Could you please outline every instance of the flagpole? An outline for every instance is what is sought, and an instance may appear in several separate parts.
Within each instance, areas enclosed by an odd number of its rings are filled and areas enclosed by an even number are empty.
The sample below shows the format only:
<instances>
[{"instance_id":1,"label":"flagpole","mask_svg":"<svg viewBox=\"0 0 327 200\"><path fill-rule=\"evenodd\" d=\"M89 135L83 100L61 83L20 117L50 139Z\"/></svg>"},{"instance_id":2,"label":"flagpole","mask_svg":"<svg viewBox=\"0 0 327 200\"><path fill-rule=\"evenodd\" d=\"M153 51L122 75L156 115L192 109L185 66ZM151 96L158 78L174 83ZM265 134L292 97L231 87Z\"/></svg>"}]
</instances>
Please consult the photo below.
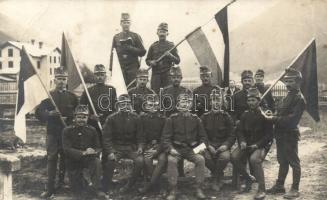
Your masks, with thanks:
<instances>
[{"instance_id":1,"label":"flagpole","mask_svg":"<svg viewBox=\"0 0 327 200\"><path fill-rule=\"evenodd\" d=\"M301 51L292 61L283 72L265 92L262 96L260 101L262 101L264 98L278 82L281 78L282 79L285 74L286 74L287 70L291 68L291 67L303 53L310 45L315 39L316 38L312 38L306 46Z\"/></svg>"},{"instance_id":2,"label":"flagpole","mask_svg":"<svg viewBox=\"0 0 327 200\"><path fill-rule=\"evenodd\" d=\"M36 73L36 75L41 83L41 84L43 88L46 92L51 102L55 108L55 109L59 114L60 119L62 123L66 128L67 126L67 125L63 118L62 114L61 114L59 109L56 104L51 95L44 84L40 76L39 75L37 70L33 64L33 63L29 55L24 46L21 48L24 49L26 53L27 57L29 61L32 65L33 68Z\"/></svg>"}]
</instances>

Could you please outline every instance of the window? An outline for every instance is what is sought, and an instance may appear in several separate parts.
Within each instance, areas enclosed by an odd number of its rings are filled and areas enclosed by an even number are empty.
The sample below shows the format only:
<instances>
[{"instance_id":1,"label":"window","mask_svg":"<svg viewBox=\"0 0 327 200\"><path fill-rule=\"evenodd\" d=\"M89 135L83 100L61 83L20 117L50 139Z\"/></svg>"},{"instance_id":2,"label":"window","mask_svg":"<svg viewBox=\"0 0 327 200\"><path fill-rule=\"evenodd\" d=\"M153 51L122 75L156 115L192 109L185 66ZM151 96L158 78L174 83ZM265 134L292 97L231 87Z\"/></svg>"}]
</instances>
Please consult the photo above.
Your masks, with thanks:
<instances>
[{"instance_id":1,"label":"window","mask_svg":"<svg viewBox=\"0 0 327 200\"><path fill-rule=\"evenodd\" d=\"M49 60L51 64L52 62L52 57L50 55Z\"/></svg>"},{"instance_id":2,"label":"window","mask_svg":"<svg viewBox=\"0 0 327 200\"><path fill-rule=\"evenodd\" d=\"M56 63L56 57L54 55L54 63Z\"/></svg>"},{"instance_id":3,"label":"window","mask_svg":"<svg viewBox=\"0 0 327 200\"><path fill-rule=\"evenodd\" d=\"M2 62L0 62L0 71L2 68Z\"/></svg>"},{"instance_id":4,"label":"window","mask_svg":"<svg viewBox=\"0 0 327 200\"><path fill-rule=\"evenodd\" d=\"M40 69L41 68L41 64L40 61L37 61L37 69Z\"/></svg>"},{"instance_id":5,"label":"window","mask_svg":"<svg viewBox=\"0 0 327 200\"><path fill-rule=\"evenodd\" d=\"M50 75L52 75L52 68L50 68Z\"/></svg>"},{"instance_id":6,"label":"window","mask_svg":"<svg viewBox=\"0 0 327 200\"><path fill-rule=\"evenodd\" d=\"M8 63L8 67L11 68L13 68L14 67L13 62L14 61L9 61Z\"/></svg>"},{"instance_id":7,"label":"window","mask_svg":"<svg viewBox=\"0 0 327 200\"><path fill-rule=\"evenodd\" d=\"M13 49L8 49L8 57L13 57Z\"/></svg>"}]
</instances>

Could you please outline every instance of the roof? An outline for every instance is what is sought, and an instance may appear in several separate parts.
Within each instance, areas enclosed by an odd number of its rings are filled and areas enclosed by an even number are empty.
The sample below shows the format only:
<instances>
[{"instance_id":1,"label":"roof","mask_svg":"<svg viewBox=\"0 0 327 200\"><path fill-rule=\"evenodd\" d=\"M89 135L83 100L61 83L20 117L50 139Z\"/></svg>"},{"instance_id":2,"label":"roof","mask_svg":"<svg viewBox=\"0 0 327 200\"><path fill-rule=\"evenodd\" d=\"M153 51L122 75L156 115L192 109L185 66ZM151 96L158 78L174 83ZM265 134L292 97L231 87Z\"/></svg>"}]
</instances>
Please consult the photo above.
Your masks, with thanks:
<instances>
[{"instance_id":1,"label":"roof","mask_svg":"<svg viewBox=\"0 0 327 200\"><path fill-rule=\"evenodd\" d=\"M42 48L40 50L38 43L35 43L34 45L31 43L25 42L7 41L7 42L3 44L0 48L2 48L6 46L11 45L21 50L22 48L22 46L24 46L27 52L32 56L36 57L40 57L48 55L51 51L58 50L60 54L61 53L59 48L57 47L53 48L43 44Z\"/></svg>"}]
</instances>

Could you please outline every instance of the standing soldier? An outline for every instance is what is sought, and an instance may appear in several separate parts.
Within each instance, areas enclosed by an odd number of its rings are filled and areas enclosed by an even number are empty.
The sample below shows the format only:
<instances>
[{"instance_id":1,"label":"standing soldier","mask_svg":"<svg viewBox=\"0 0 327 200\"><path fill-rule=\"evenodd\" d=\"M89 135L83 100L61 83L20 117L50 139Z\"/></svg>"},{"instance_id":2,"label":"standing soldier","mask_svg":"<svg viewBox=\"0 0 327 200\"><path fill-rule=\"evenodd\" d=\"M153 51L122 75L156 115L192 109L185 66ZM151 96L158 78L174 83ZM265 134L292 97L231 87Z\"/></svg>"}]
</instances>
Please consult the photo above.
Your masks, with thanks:
<instances>
[{"instance_id":1,"label":"standing soldier","mask_svg":"<svg viewBox=\"0 0 327 200\"><path fill-rule=\"evenodd\" d=\"M119 62L122 69L123 76L125 81L126 85L129 85L136 77L136 73L140 66L139 57L143 57L146 53L146 51L143 45L142 38L136 33L130 31L131 22L129 13L121 13L121 19L120 24L122 28L122 32L116 34L113 38L112 47L112 51L115 47L117 53ZM112 60L113 58L111 53L110 64L110 71L112 71Z\"/></svg>"},{"instance_id":2,"label":"standing soldier","mask_svg":"<svg viewBox=\"0 0 327 200\"><path fill-rule=\"evenodd\" d=\"M198 145L204 143L207 147L207 140L204 128L202 124L201 119L194 114L191 114L190 112L192 105L192 96L187 93L182 93L178 98L178 105L177 107L179 112L171 115L167 120L163 132L163 143L164 147L168 153L168 167L167 171L168 179L170 190L168 195L167 200L176 200L176 190L178 173L177 166L178 161L182 159L187 159L195 164L196 188L196 194L197 198L202 199L206 198L201 188L204 180L205 166L205 160L203 156L199 154L194 153L193 148L197 147Z\"/></svg>"},{"instance_id":3,"label":"standing soldier","mask_svg":"<svg viewBox=\"0 0 327 200\"><path fill-rule=\"evenodd\" d=\"M226 88L225 91L226 106L227 110L230 114L232 114L234 110L234 94L239 91L241 90L236 86L236 84L234 80L230 80L229 83L229 87Z\"/></svg>"},{"instance_id":4,"label":"standing soldier","mask_svg":"<svg viewBox=\"0 0 327 200\"><path fill-rule=\"evenodd\" d=\"M205 128L209 143L209 148L204 152L205 162L207 167L211 172L214 178L214 182L212 186L212 190L218 191L222 188L222 179L224 174L224 170L230 160L230 150L231 146L235 143L234 127L233 120L227 112L222 109L223 103L223 95L221 91L214 89L211 94L210 100L211 106L211 111L203 114L201 118L204 128Z\"/></svg>"},{"instance_id":5,"label":"standing soldier","mask_svg":"<svg viewBox=\"0 0 327 200\"><path fill-rule=\"evenodd\" d=\"M131 102L130 98L127 94L119 95L118 102L118 111L108 117L105 123L103 131L103 147L104 155L108 155L108 160L104 169L104 182L107 184L112 180L113 174L115 167L115 163L124 158L128 158L134 160L134 167L133 172L131 177L125 186L120 189L120 192L124 192L128 191L135 182L142 169L143 165L143 154L142 156L144 142L144 138L142 130L142 124L138 115L131 111ZM107 191L108 185L105 185L105 188Z\"/></svg>"},{"instance_id":6,"label":"standing soldier","mask_svg":"<svg viewBox=\"0 0 327 200\"><path fill-rule=\"evenodd\" d=\"M237 134L239 145L232 153L232 160L234 167L236 167L243 176L246 182L246 186L244 192L250 191L253 180L254 180L252 176L247 173L246 168L246 163L248 159L252 168L255 178L259 185L257 194L255 195L254 199L265 199L265 185L264 172L262 164L270 146L270 142L273 138L272 131L272 123L267 120L261 110L259 106L260 102L260 95L259 91L255 88L248 89L247 100L247 104L249 105L249 109L242 114L239 125L237 129Z\"/></svg>"},{"instance_id":7,"label":"standing soldier","mask_svg":"<svg viewBox=\"0 0 327 200\"><path fill-rule=\"evenodd\" d=\"M137 82L137 86L133 88L131 88L128 92L132 100L132 105L137 114L139 114L142 112L144 112L144 105L146 97L151 94L154 94L154 91L147 87L146 86L148 82L148 71L144 69L139 69L136 76Z\"/></svg>"},{"instance_id":8,"label":"standing soldier","mask_svg":"<svg viewBox=\"0 0 327 200\"><path fill-rule=\"evenodd\" d=\"M55 71L55 80L56 88L52 91L49 92L60 112L56 111L56 110L50 99L46 99L41 102L36 111L36 117L41 121L47 123L47 170L48 176L47 191L42 193L41 196L43 198L47 198L52 196L55 192L55 181L56 177L58 156L59 156L59 178L58 187L61 187L64 183L65 167L65 163L63 151L62 146L62 130L64 129L64 125L60 119L61 116L67 125L72 124L74 110L78 103L78 100L76 95L66 90L67 86L67 78L68 74L63 70L62 66Z\"/></svg>"},{"instance_id":9,"label":"standing soldier","mask_svg":"<svg viewBox=\"0 0 327 200\"><path fill-rule=\"evenodd\" d=\"M257 89L258 89L262 96L266 91L270 86L271 85L266 85L264 82L264 74L265 74L263 70L262 69L258 69L255 74L255 78L254 76L255 81L255 85ZM275 104L274 99L270 90L265 97L264 98L264 99L267 104L267 109L271 110L273 113L275 109Z\"/></svg>"},{"instance_id":10,"label":"standing soldier","mask_svg":"<svg viewBox=\"0 0 327 200\"><path fill-rule=\"evenodd\" d=\"M199 117L206 112L208 112L210 109L209 101L212 90L216 88L217 90L217 87L212 85L211 82L211 72L208 67L209 66L201 66L200 69L200 78L202 82L202 85L193 90L194 98L194 110L195 112Z\"/></svg>"},{"instance_id":11,"label":"standing soldier","mask_svg":"<svg viewBox=\"0 0 327 200\"><path fill-rule=\"evenodd\" d=\"M97 132L95 128L91 126L87 125L88 116L89 114L88 107L85 105L78 105L75 110L75 121L74 125L67 127L63 130L63 149L65 153L66 157L66 162L68 174L71 186L71 188L76 195L84 195L80 193L85 190L83 189L88 189L85 184L85 178L84 174L89 174L91 180L89 180L88 185L92 192L99 198L104 198L105 194L100 190L100 181L101 165L100 161L98 157L101 150L101 147Z\"/></svg>"},{"instance_id":12,"label":"standing soldier","mask_svg":"<svg viewBox=\"0 0 327 200\"><path fill-rule=\"evenodd\" d=\"M299 187L301 175L301 169L300 160L298 154L298 142L300 135L298 127L299 122L302 116L303 112L305 108L305 101L300 89L301 82L302 78L302 74L300 72L290 68L287 72L282 81L286 86L288 92L287 96L283 99L277 107L277 114L273 116L265 116L274 123L275 127L275 135L277 151L277 157L279 164L279 171L278 178L275 185L270 189L267 190L268 193L276 194L285 192L284 183L289 170L289 166L291 166L293 170L293 182L291 190L286 194L284 196L284 198L290 199L299 197Z\"/></svg>"},{"instance_id":13,"label":"standing soldier","mask_svg":"<svg viewBox=\"0 0 327 200\"><path fill-rule=\"evenodd\" d=\"M165 87L169 85L169 72L171 67L175 64L180 64L180 58L176 48L169 52L167 51L174 47L174 43L166 40L168 33L168 23L160 23L157 32L158 38L159 36L159 41L154 42L149 48L146 60L146 64L152 68L151 87L158 95L160 89ZM156 60L165 54L165 57L158 62Z\"/></svg>"},{"instance_id":14,"label":"standing soldier","mask_svg":"<svg viewBox=\"0 0 327 200\"><path fill-rule=\"evenodd\" d=\"M141 193L145 193L152 189L158 181L166 166L167 162L167 156L163 149L161 141L162 133L163 128L165 123L165 118L159 111L159 98L156 94L151 97L147 98L146 105L145 107L148 112L141 115L141 120L143 127L143 131L145 139L144 160L145 166L144 170L147 174L151 176L150 182L145 185L140 191ZM153 158L158 160L157 166L153 170Z\"/></svg>"}]
</instances>

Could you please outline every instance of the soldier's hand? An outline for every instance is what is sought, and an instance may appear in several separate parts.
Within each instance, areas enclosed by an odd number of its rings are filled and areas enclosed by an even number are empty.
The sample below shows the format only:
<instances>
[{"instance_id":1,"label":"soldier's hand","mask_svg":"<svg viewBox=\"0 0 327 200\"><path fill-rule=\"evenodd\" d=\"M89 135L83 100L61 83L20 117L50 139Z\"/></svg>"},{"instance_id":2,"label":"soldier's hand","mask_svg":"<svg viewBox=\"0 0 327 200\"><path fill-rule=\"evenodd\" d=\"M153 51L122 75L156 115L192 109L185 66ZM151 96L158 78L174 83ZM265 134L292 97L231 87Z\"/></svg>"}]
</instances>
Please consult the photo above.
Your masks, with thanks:
<instances>
[{"instance_id":1,"label":"soldier's hand","mask_svg":"<svg viewBox=\"0 0 327 200\"><path fill-rule=\"evenodd\" d=\"M229 148L225 145L220 146L217 150L217 153L223 152L227 150Z\"/></svg>"},{"instance_id":2,"label":"soldier's hand","mask_svg":"<svg viewBox=\"0 0 327 200\"><path fill-rule=\"evenodd\" d=\"M91 155L96 154L96 151L92 148L87 148L86 151L88 155Z\"/></svg>"},{"instance_id":3,"label":"soldier's hand","mask_svg":"<svg viewBox=\"0 0 327 200\"><path fill-rule=\"evenodd\" d=\"M175 156L179 155L179 154L176 149L172 148L169 152L171 155Z\"/></svg>"},{"instance_id":4,"label":"soldier's hand","mask_svg":"<svg viewBox=\"0 0 327 200\"><path fill-rule=\"evenodd\" d=\"M209 144L208 150L211 154L215 155L217 153L214 147L210 145Z\"/></svg>"},{"instance_id":5,"label":"soldier's hand","mask_svg":"<svg viewBox=\"0 0 327 200\"><path fill-rule=\"evenodd\" d=\"M137 151L137 155L138 153L139 155L143 153L143 148L142 147L138 147Z\"/></svg>"},{"instance_id":6,"label":"soldier's hand","mask_svg":"<svg viewBox=\"0 0 327 200\"><path fill-rule=\"evenodd\" d=\"M48 112L48 116L59 116L60 114L61 113L56 110L52 110Z\"/></svg>"},{"instance_id":7,"label":"soldier's hand","mask_svg":"<svg viewBox=\"0 0 327 200\"><path fill-rule=\"evenodd\" d=\"M150 62L150 66L153 67L157 65L157 62L155 60L151 60Z\"/></svg>"},{"instance_id":8,"label":"soldier's hand","mask_svg":"<svg viewBox=\"0 0 327 200\"><path fill-rule=\"evenodd\" d=\"M166 52L165 55L166 56L170 58L174 58L176 57L169 52Z\"/></svg>"},{"instance_id":9,"label":"soldier's hand","mask_svg":"<svg viewBox=\"0 0 327 200\"><path fill-rule=\"evenodd\" d=\"M115 160L116 162L116 157L114 153L110 153L108 156L108 160Z\"/></svg>"},{"instance_id":10,"label":"soldier's hand","mask_svg":"<svg viewBox=\"0 0 327 200\"><path fill-rule=\"evenodd\" d=\"M251 150L255 150L259 148L258 147L255 143L254 145L250 145L248 148Z\"/></svg>"},{"instance_id":11,"label":"soldier's hand","mask_svg":"<svg viewBox=\"0 0 327 200\"><path fill-rule=\"evenodd\" d=\"M247 146L246 142L241 142L240 145L241 150L245 150Z\"/></svg>"}]
</instances>

